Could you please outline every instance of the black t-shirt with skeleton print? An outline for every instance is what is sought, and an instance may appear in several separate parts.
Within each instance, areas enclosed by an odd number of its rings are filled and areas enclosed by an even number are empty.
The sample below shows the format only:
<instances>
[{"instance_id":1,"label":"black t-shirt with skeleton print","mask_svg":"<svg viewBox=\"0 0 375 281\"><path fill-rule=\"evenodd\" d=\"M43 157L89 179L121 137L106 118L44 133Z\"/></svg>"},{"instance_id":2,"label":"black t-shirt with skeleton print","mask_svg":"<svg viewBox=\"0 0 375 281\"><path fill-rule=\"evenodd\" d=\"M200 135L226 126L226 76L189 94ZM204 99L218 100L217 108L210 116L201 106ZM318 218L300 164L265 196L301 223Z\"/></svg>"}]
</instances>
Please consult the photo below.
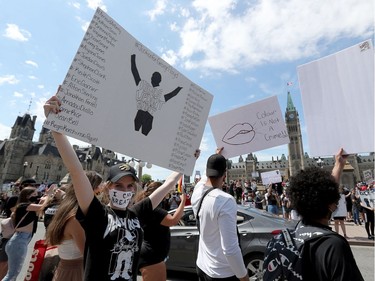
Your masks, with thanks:
<instances>
[{"instance_id":1,"label":"black t-shirt with skeleton print","mask_svg":"<svg viewBox=\"0 0 375 281\"><path fill-rule=\"evenodd\" d=\"M114 210L101 204L96 198L94 198L85 217L79 208L76 217L80 222L85 231L86 237L85 264L85 276L84 280L114 280L118 281L127 280L136 281L137 275L139 255L143 237L143 231L140 224L147 222L147 219L152 217L152 204L148 197L124 211Z\"/></svg>"}]
</instances>

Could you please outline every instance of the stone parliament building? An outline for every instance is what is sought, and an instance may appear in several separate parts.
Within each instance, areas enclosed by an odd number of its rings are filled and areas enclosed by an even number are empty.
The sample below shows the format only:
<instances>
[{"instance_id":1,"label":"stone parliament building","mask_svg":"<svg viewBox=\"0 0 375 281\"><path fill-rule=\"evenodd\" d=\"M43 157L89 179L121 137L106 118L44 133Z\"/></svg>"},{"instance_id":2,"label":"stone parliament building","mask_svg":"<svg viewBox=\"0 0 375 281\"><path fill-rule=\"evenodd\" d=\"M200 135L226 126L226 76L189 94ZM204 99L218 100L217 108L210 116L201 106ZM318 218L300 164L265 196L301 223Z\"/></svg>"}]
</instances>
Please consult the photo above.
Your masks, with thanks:
<instances>
[{"instance_id":1,"label":"stone parliament building","mask_svg":"<svg viewBox=\"0 0 375 281\"><path fill-rule=\"evenodd\" d=\"M60 182L66 180L67 171L59 154L49 130L42 127L37 143L33 141L35 130L36 117L27 113L22 116L18 116L12 128L9 139L0 140L0 189L5 184L13 183L19 181L23 178L33 178L39 183ZM290 93L287 93L287 106L285 114L285 121L290 140L288 147L288 155L274 156L270 161L258 161L256 155L251 153L244 158L240 156L238 162L228 161L227 181L241 179L242 181L255 179L260 180L261 173L275 170L279 170L285 181L300 170L310 166L319 166L324 169L332 170L334 162L334 157L312 159L303 150L302 137L298 112L294 106ZM126 162L124 158L118 160L116 152L92 145L85 148L74 146L77 156L81 161L84 169L98 171L106 180L110 166L122 162ZM374 177L374 151L365 156L361 155L351 155L344 170L342 181L346 186L351 187L358 181L365 181Z\"/></svg>"}]
</instances>

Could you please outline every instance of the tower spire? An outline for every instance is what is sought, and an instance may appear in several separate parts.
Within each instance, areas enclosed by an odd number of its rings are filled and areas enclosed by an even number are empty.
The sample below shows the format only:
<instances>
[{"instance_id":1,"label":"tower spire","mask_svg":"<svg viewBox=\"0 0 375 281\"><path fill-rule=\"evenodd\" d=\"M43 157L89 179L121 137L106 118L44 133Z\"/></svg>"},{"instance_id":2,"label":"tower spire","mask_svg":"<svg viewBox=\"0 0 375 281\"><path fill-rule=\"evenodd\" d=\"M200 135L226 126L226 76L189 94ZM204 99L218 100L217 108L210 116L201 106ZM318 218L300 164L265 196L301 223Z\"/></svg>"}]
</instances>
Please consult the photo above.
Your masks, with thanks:
<instances>
[{"instance_id":1,"label":"tower spire","mask_svg":"<svg viewBox=\"0 0 375 281\"><path fill-rule=\"evenodd\" d=\"M294 106L292 98L290 93L288 90L287 101L287 111L296 111L295 106Z\"/></svg>"}]
</instances>

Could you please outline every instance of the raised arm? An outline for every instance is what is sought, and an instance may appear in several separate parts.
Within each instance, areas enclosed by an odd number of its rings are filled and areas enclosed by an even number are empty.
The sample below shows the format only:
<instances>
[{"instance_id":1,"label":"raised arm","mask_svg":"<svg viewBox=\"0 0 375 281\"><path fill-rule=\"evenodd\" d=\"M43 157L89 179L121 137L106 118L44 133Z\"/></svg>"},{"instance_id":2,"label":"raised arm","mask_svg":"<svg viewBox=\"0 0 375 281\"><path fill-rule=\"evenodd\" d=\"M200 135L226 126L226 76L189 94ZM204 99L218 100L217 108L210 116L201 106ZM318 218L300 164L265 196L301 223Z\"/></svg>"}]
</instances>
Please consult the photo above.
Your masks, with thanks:
<instances>
[{"instance_id":1,"label":"raised arm","mask_svg":"<svg viewBox=\"0 0 375 281\"><path fill-rule=\"evenodd\" d=\"M177 224L181 218L182 217L186 201L186 195L184 192L181 196L181 201L178 207L174 213L173 215L169 214L161 221L161 225L171 227L169 226L173 226Z\"/></svg>"},{"instance_id":2,"label":"raised arm","mask_svg":"<svg viewBox=\"0 0 375 281\"><path fill-rule=\"evenodd\" d=\"M182 174L177 172L173 172L160 187L155 190L149 197L152 203L152 206L154 210L168 193L174 188Z\"/></svg>"},{"instance_id":3,"label":"raised arm","mask_svg":"<svg viewBox=\"0 0 375 281\"><path fill-rule=\"evenodd\" d=\"M86 214L88 210L90 204L94 198L94 194L91 185L75 152L72 146L65 135L54 131L52 131L52 134L61 157L62 157L64 164L68 170L72 181L79 205L83 213ZM50 112L57 113L59 112L60 102L56 96L54 96L48 100L44 106L44 110L46 118Z\"/></svg>"},{"instance_id":4,"label":"raised arm","mask_svg":"<svg viewBox=\"0 0 375 281\"><path fill-rule=\"evenodd\" d=\"M335 163L332 171L332 175L335 179L338 184L340 183L340 179L342 174L343 169L345 165L348 155L345 155L344 152L343 148L340 148L339 152L336 154L335 159Z\"/></svg>"},{"instance_id":5,"label":"raised arm","mask_svg":"<svg viewBox=\"0 0 375 281\"><path fill-rule=\"evenodd\" d=\"M131 56L131 69L136 85L138 86L141 80L139 73L137 69L136 63L135 58L136 60L136 55L134 54L132 55Z\"/></svg>"},{"instance_id":6,"label":"raised arm","mask_svg":"<svg viewBox=\"0 0 375 281\"><path fill-rule=\"evenodd\" d=\"M177 87L176 89L169 93L165 95L164 96L165 102L166 102L170 99L177 95L180 91L183 88L181 87Z\"/></svg>"},{"instance_id":7,"label":"raised arm","mask_svg":"<svg viewBox=\"0 0 375 281\"><path fill-rule=\"evenodd\" d=\"M152 203L153 210L154 209L155 209L167 194L168 193L176 186L177 182L182 175L182 174L177 172L173 172L160 187L155 190L149 197ZM196 159L198 158L200 154L200 150L198 149L197 148L194 155Z\"/></svg>"}]
</instances>

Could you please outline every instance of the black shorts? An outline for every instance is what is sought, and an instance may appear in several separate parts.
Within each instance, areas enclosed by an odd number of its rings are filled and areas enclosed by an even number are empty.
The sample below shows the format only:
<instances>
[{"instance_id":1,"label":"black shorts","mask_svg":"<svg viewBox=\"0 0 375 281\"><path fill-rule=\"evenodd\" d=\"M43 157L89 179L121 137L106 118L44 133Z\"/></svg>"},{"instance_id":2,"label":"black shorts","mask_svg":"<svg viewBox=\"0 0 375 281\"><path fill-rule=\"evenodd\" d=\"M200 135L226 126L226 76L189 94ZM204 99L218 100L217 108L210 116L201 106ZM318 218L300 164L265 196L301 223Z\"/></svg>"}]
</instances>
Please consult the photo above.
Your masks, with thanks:
<instances>
[{"instance_id":1,"label":"black shorts","mask_svg":"<svg viewBox=\"0 0 375 281\"><path fill-rule=\"evenodd\" d=\"M345 219L347 217L341 217L343 216L339 217L334 217L334 220L340 220L341 221Z\"/></svg>"},{"instance_id":2,"label":"black shorts","mask_svg":"<svg viewBox=\"0 0 375 281\"><path fill-rule=\"evenodd\" d=\"M196 268L197 274L199 278L199 281L238 281L239 279L235 276L228 277L224 278L212 278L209 276L204 272L197 266Z\"/></svg>"},{"instance_id":3,"label":"black shorts","mask_svg":"<svg viewBox=\"0 0 375 281\"><path fill-rule=\"evenodd\" d=\"M8 257L5 251L5 247L7 243L10 240L8 239L2 238L1 242L0 243L1 243L0 252L0 262L8 261Z\"/></svg>"}]
</instances>

